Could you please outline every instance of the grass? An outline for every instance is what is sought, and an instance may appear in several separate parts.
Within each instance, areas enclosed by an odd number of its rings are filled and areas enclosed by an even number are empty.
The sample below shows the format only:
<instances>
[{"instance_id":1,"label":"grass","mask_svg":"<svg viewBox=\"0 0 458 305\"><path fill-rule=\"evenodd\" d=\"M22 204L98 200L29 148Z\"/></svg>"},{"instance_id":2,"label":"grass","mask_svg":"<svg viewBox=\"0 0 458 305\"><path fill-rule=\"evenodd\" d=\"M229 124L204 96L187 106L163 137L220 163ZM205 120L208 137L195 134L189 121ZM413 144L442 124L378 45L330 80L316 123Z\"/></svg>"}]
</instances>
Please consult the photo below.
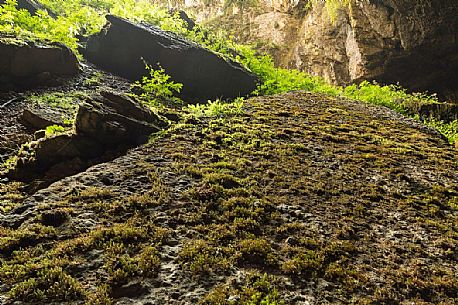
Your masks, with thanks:
<instances>
[{"instance_id":1,"label":"grass","mask_svg":"<svg viewBox=\"0 0 458 305\"><path fill-rule=\"evenodd\" d=\"M72 91L68 92L46 92L38 94L33 94L26 98L26 102L32 106L30 107L44 108L48 107L58 111L59 116L60 114L60 119L65 125L70 126L72 125L75 119L79 104L81 104L84 100L88 98L88 94L82 91Z\"/></svg>"}]
</instances>

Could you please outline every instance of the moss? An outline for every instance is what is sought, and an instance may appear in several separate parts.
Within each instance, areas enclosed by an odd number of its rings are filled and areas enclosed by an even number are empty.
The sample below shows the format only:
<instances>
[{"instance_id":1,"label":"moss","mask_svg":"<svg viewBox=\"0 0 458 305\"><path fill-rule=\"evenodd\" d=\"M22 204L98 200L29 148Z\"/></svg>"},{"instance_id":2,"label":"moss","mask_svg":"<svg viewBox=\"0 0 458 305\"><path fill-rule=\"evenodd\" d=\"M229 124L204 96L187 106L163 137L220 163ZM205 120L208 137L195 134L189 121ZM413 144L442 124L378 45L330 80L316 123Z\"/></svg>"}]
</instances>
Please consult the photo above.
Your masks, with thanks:
<instances>
[{"instance_id":1,"label":"moss","mask_svg":"<svg viewBox=\"0 0 458 305\"><path fill-rule=\"evenodd\" d=\"M106 261L104 267L108 274L108 281L113 285L121 285L127 283L130 278L139 276L146 277L152 277L157 274L160 264L160 260L158 251L155 247L149 246L143 247L138 254L134 255L129 254L129 249L122 243L111 242L106 249Z\"/></svg>"},{"instance_id":2,"label":"moss","mask_svg":"<svg viewBox=\"0 0 458 305\"><path fill-rule=\"evenodd\" d=\"M32 226L24 229L14 230L8 229L4 229L0 227L0 254L9 255L14 251L21 248L25 248L33 246L44 240L54 238L56 237L56 230L53 228L48 226L44 226L40 224L36 224Z\"/></svg>"},{"instance_id":3,"label":"moss","mask_svg":"<svg viewBox=\"0 0 458 305\"><path fill-rule=\"evenodd\" d=\"M245 305L282 305L286 304L282 300L275 286L278 281L275 277L265 274L251 273L244 277L242 282L238 285L232 286L218 286L208 293L199 303L202 305L211 305L215 304L222 305L238 304Z\"/></svg>"},{"instance_id":4,"label":"moss","mask_svg":"<svg viewBox=\"0 0 458 305\"><path fill-rule=\"evenodd\" d=\"M282 264L281 268L284 273L299 276L315 275L316 277L318 271L322 269L323 259L317 251L307 251L307 252L294 255L291 259L287 260Z\"/></svg>"},{"instance_id":5,"label":"moss","mask_svg":"<svg viewBox=\"0 0 458 305\"><path fill-rule=\"evenodd\" d=\"M240 241L237 245L237 249L238 253L236 254L239 265L255 265L268 266L277 264L278 259L269 241L259 238L254 239L244 239Z\"/></svg>"},{"instance_id":6,"label":"moss","mask_svg":"<svg viewBox=\"0 0 458 305\"><path fill-rule=\"evenodd\" d=\"M113 290L123 283L154 278L170 260L182 270L179 280L207 289L209 293L199 301L203 304L270 304L304 302L301 296L305 290L313 298L331 303L351 302L365 304L412 302L446 303L455 298L456 284L453 277L458 224L455 211L457 203L456 153L448 144L431 134L380 109L342 100L296 92L283 96L260 97L244 102L245 115L220 118L202 118L183 124L115 162L120 169L115 184L109 186L68 188L62 184L59 198L51 197L39 205L39 213L64 210L69 220L57 228L44 227L39 215L33 216L16 231L0 227L0 238L5 250L0 278L6 290L36 277L39 271L58 266L82 285L84 291L76 302L111 304ZM171 248L177 249L178 259L166 255ZM88 216L90 227L71 226L85 221ZM23 199L12 197L11 202L19 202ZM27 243L21 241L24 236L33 242Z\"/></svg>"},{"instance_id":7,"label":"moss","mask_svg":"<svg viewBox=\"0 0 458 305\"><path fill-rule=\"evenodd\" d=\"M33 301L43 302L52 300L55 301L72 301L81 298L84 290L81 284L75 279L62 270L59 266L53 268L40 270L37 274L37 276L26 280L17 284L11 289L10 294L12 298L28 302Z\"/></svg>"},{"instance_id":8,"label":"moss","mask_svg":"<svg viewBox=\"0 0 458 305\"><path fill-rule=\"evenodd\" d=\"M24 190L25 184L18 182L12 182L8 183L0 183L0 212L6 213L10 211L21 204L26 197Z\"/></svg>"},{"instance_id":9,"label":"moss","mask_svg":"<svg viewBox=\"0 0 458 305\"><path fill-rule=\"evenodd\" d=\"M233 250L227 247L223 247L217 246L204 240L191 240L184 245L182 250L179 255L179 260L183 263L185 263L185 268L191 272L192 274L201 276L214 273L217 274L221 274L227 272L232 266L234 262L230 259L230 255Z\"/></svg>"}]
</instances>

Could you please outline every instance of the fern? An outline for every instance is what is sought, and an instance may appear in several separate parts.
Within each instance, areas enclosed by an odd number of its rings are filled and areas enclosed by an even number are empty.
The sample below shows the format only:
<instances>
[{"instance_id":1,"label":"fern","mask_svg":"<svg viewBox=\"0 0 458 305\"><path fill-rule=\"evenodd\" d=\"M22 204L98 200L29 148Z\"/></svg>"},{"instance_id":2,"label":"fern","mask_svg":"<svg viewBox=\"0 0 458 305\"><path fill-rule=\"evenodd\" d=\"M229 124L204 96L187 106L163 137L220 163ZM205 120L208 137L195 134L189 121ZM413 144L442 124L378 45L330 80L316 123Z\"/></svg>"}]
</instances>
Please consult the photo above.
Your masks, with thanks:
<instances>
[{"instance_id":1,"label":"fern","mask_svg":"<svg viewBox=\"0 0 458 305\"><path fill-rule=\"evenodd\" d=\"M182 100L176 96L181 90L183 85L180 83L176 83L170 80L170 76L166 74L164 69L152 69L154 68L146 63L144 64L149 73L149 76L144 76L141 80L134 83L131 87L134 91L139 91L139 93L134 95L140 100L151 107L158 107L165 103L173 105L181 104Z\"/></svg>"}]
</instances>

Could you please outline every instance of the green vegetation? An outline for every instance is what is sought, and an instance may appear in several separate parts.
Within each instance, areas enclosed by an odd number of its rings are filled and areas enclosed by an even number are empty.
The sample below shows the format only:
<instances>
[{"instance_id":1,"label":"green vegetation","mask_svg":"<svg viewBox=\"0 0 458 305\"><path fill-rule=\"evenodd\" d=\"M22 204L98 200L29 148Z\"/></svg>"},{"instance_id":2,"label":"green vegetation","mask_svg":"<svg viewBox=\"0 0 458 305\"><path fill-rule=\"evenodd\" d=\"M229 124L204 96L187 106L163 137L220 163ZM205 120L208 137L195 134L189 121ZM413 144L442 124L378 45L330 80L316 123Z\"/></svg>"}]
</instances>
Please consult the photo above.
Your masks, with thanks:
<instances>
[{"instance_id":1,"label":"green vegetation","mask_svg":"<svg viewBox=\"0 0 458 305\"><path fill-rule=\"evenodd\" d=\"M448 139L451 144L455 143L455 146L458 147L458 120L455 120L447 123L447 122L440 121L433 118L429 118L424 120L424 123L429 126L436 129L437 130Z\"/></svg>"},{"instance_id":2,"label":"green vegetation","mask_svg":"<svg viewBox=\"0 0 458 305\"><path fill-rule=\"evenodd\" d=\"M25 10L18 10L16 7L16 0L6 0L4 4L0 5L0 32L6 34L22 39L43 40L54 42L61 42L73 49L78 48L76 36L79 33L72 33L73 25L78 21L60 17L54 19L45 11L39 11L36 16L31 16L30 13Z\"/></svg>"},{"instance_id":3,"label":"green vegetation","mask_svg":"<svg viewBox=\"0 0 458 305\"><path fill-rule=\"evenodd\" d=\"M158 8L146 0L135 1L131 0L116 1L112 0L89 1L79 0L66 1L56 0L44 0L40 1L46 8L57 15L56 19L52 18L47 11L38 11L36 15L32 16L25 10L19 10L16 8L17 0L6 0L6 2L0 6L0 32L16 36L23 39L42 40L47 40L53 42L62 42L71 48L76 51L78 46L78 35L87 36L99 32L105 23L104 14L110 13L138 21L145 21L159 26L165 30L181 32L183 27L182 21L168 14L166 10Z\"/></svg>"},{"instance_id":4,"label":"green vegetation","mask_svg":"<svg viewBox=\"0 0 458 305\"><path fill-rule=\"evenodd\" d=\"M230 103L224 102L220 100L212 101L208 101L207 104L187 105L183 110L187 112L193 116L198 118L203 117L222 117L241 114L243 113L243 108L244 100L243 98L239 98L234 100L234 101Z\"/></svg>"},{"instance_id":5,"label":"green vegetation","mask_svg":"<svg viewBox=\"0 0 458 305\"><path fill-rule=\"evenodd\" d=\"M438 99L422 94L409 94L401 88L393 85L383 86L366 82L344 88L327 84L322 78L310 76L306 73L295 70L276 68L271 57L267 55L261 55L249 47L239 45L228 39L224 33L213 33L200 26L191 31L185 28L183 21L176 15L171 15L164 9L158 7L145 0L138 1L130 0L117 1L111 0L102 0L95 2L89 2L81 0L64 1L52 0L41 1L45 7L58 15L57 19L53 19L45 12L40 12L35 16L31 16L27 11L15 9L15 1L9 0L0 7L0 32L13 34L19 37L29 37L64 42L76 51L78 41L77 35L90 35L99 31L105 23L104 13L110 13L136 21L143 21L159 26L163 29L175 32L188 38L224 56L240 62L260 77L261 83L254 93L258 95L267 95L288 92L294 90L302 90L355 99L388 107L404 114L416 115L409 110L411 105L416 104L435 103ZM151 76L138 82L133 86L142 90L140 95L145 102L158 106L158 99L164 98L170 102L174 103L178 101L174 96L182 89L180 84L171 83L163 70L154 70L149 67ZM452 142L457 140L456 128L457 122L445 123L434 121L429 118L424 118L428 124L441 132ZM341 8L350 4L350 0L328 0L325 4L330 12L331 18ZM217 101L206 111L215 111L219 107ZM310 5L315 5L316 0L311 0Z\"/></svg>"},{"instance_id":6,"label":"green vegetation","mask_svg":"<svg viewBox=\"0 0 458 305\"><path fill-rule=\"evenodd\" d=\"M437 103L436 98L420 94L410 94L401 88L366 82L344 88L329 85L322 79L299 71L276 68L271 58L201 29L190 32L181 27L179 21L144 1L47 1L43 4L60 15L56 21L77 27L71 35L94 33L104 22L102 14L108 11L137 20L145 20L180 33L227 57L237 60L257 74L262 82L254 94L267 96L248 100L237 99L231 103L210 100L207 104L185 106L182 120L143 147L112 163L105 164L64 184L55 183L51 193L31 197L25 220L14 229L0 225L0 286L11 302L112 304L126 293L125 285L140 282L157 283L155 277L174 275L166 285L190 282L198 291L202 286L209 293L196 296L198 304L239 305L280 305L307 302L302 293L330 303L381 304L403 302L422 304L453 304L458 288L455 274L457 230L456 153L441 140L401 120L383 118L386 112L344 98L388 107L402 114L413 116L417 105ZM181 84L173 83L163 69L155 70L148 66L150 75L133 84L132 89L142 101L151 107L177 106ZM59 36L45 37L39 25L29 26L35 18L50 18L44 13L33 18L22 11L14 11L13 1L9 1L1 8L31 30L24 32L20 25L7 28L7 16L2 16L2 31L63 42ZM30 102L70 111L75 110L80 93L45 93L28 98ZM0 213L7 213L24 201L23 185L16 183L0 184ZM457 140L458 122L443 123L427 118L425 122L439 130L453 142ZM85 84L97 86L102 76L96 73ZM61 126L49 126L48 135L63 131ZM279 97L271 95L303 89L310 93L292 92Z\"/></svg>"},{"instance_id":7,"label":"green vegetation","mask_svg":"<svg viewBox=\"0 0 458 305\"><path fill-rule=\"evenodd\" d=\"M278 292L272 283L276 280L274 276L270 276L266 274L250 273L244 279L244 283L238 287L234 287L220 286L213 289L204 299L199 302L199 305L233 305L237 304L242 305L284 305L285 303L281 299ZM232 301L228 300L232 297Z\"/></svg>"},{"instance_id":8,"label":"green vegetation","mask_svg":"<svg viewBox=\"0 0 458 305\"><path fill-rule=\"evenodd\" d=\"M65 132L66 130L63 126L57 125L52 125L47 127L46 126L45 133L46 137L48 137Z\"/></svg>"},{"instance_id":9,"label":"green vegetation","mask_svg":"<svg viewBox=\"0 0 458 305\"><path fill-rule=\"evenodd\" d=\"M436 304L453 304L458 287L455 278L457 209L456 152L440 139L402 120L384 118L388 111L340 98L300 92L293 92L283 95L249 99L243 103L243 115L184 117L173 130L122 158L53 186L52 193L44 198L32 197L28 200L41 200L28 213L28 219L15 229L0 225L0 280L9 302L29 300L35 304L65 303L113 304L130 291L123 287L142 290L136 283L155 283L147 295L163 296L178 295L179 301L188 301L196 304L261 305L297 304L311 297L334 304L346 299L358 304L395 303L399 301ZM7 211L21 202L20 186L8 184L0 188L0 197ZM428 236L430 245L425 247L411 236ZM182 283L193 285L201 293L194 295ZM412 259L428 258L428 264L412 264ZM135 296L143 302L141 292Z\"/></svg>"},{"instance_id":10,"label":"green vegetation","mask_svg":"<svg viewBox=\"0 0 458 305\"><path fill-rule=\"evenodd\" d=\"M77 109L78 104L74 99L84 97L84 94L76 92L65 92L67 93L59 92L49 92L51 93L35 94L32 95L27 98L27 102L38 105L46 105L51 107L55 109L56 108L64 110L68 110L73 111Z\"/></svg>"},{"instance_id":11,"label":"green vegetation","mask_svg":"<svg viewBox=\"0 0 458 305\"><path fill-rule=\"evenodd\" d=\"M182 104L182 100L177 97L181 90L183 85L180 83L176 83L170 80L170 76L166 74L164 69L153 69L153 67L145 63L146 68L149 72L149 76L144 76L141 80L134 83L131 87L133 91L140 91L139 93L134 95L141 101L151 107L157 107L161 105L177 105Z\"/></svg>"},{"instance_id":12,"label":"green vegetation","mask_svg":"<svg viewBox=\"0 0 458 305\"><path fill-rule=\"evenodd\" d=\"M50 107L55 110L59 114L60 118L59 118L63 125L67 126L71 126L75 119L79 104L81 104L84 100L88 98L88 94L82 91L71 91L67 92L47 92L39 94L32 94L26 98L26 102L30 104L31 107L43 108Z\"/></svg>"}]
</instances>

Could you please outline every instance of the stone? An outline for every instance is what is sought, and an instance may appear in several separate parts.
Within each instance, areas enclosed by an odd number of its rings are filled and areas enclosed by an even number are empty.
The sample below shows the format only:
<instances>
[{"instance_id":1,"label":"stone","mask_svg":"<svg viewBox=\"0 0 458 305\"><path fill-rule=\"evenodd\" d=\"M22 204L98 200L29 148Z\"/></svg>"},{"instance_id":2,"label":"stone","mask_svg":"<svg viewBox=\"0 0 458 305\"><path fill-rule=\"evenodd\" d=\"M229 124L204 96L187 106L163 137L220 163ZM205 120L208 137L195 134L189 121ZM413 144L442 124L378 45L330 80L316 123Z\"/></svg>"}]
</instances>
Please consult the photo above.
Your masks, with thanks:
<instances>
[{"instance_id":1,"label":"stone","mask_svg":"<svg viewBox=\"0 0 458 305\"><path fill-rule=\"evenodd\" d=\"M115 16L107 15L108 23L100 33L89 38L86 48L83 53L87 60L106 70L131 80L138 80L147 74L144 61L156 68L162 67L174 82L183 84L181 96L186 102L200 102L220 98L234 98L240 96L246 96L256 89L258 78L252 73L243 68L240 64L222 57L174 34L146 24L135 24L127 20Z\"/></svg>"},{"instance_id":2,"label":"stone","mask_svg":"<svg viewBox=\"0 0 458 305\"><path fill-rule=\"evenodd\" d=\"M67 47L59 43L47 44L43 44L35 42L19 40L15 38L2 36L0 39L0 73L2 76L1 83L11 83L20 86L25 83L34 82L43 78L43 75L49 74L55 76L73 76L79 73L79 62L74 52Z\"/></svg>"},{"instance_id":3,"label":"stone","mask_svg":"<svg viewBox=\"0 0 458 305\"><path fill-rule=\"evenodd\" d=\"M42 177L51 169L61 163L60 170L54 168L53 172L57 174L51 180L57 180L65 176L64 172L68 177L69 173L74 174L85 168L86 163L80 159L89 160L103 154L103 148L99 143L92 139L87 137L80 137L68 134L64 134L48 138L42 138L36 141L30 142L27 146L23 147L18 156L18 160L14 168L8 172L8 177L15 180L25 182L31 182ZM78 158L81 162L74 162ZM48 177L52 176L48 174Z\"/></svg>"},{"instance_id":4,"label":"stone","mask_svg":"<svg viewBox=\"0 0 458 305\"><path fill-rule=\"evenodd\" d=\"M100 156L103 152L103 148L101 144L91 137L77 136L70 134L65 134L38 140L34 146L33 145L36 162L39 167L49 167L49 166L66 160L70 160L78 157L87 160Z\"/></svg>"},{"instance_id":5,"label":"stone","mask_svg":"<svg viewBox=\"0 0 458 305\"><path fill-rule=\"evenodd\" d=\"M113 147L122 144L128 143L134 145L145 143L149 135L162 129L167 124L155 114L137 103L127 96L106 91L101 93L101 96L86 103L80 106L77 114L75 126L77 134L89 136L95 139L107 147Z\"/></svg>"},{"instance_id":6,"label":"stone","mask_svg":"<svg viewBox=\"0 0 458 305\"><path fill-rule=\"evenodd\" d=\"M307 9L303 8L306 1L288 1L282 0L260 1L258 7L236 16L228 16L230 11L223 12L224 1L217 1L209 5L204 0L182 2L177 8L187 10L194 14L199 22L204 22L215 28L223 28L235 34L237 40L243 43L264 42L263 50L273 55L276 64L286 68L296 68L314 75L318 75L335 84L344 85L365 80L375 80L381 83L398 83L411 91L437 93L440 99L454 101L458 101L458 18L458 2L454 0L373 0L352 1L351 9L343 7L332 13L325 7L325 1L315 1L314 7Z\"/></svg>"},{"instance_id":7,"label":"stone","mask_svg":"<svg viewBox=\"0 0 458 305\"><path fill-rule=\"evenodd\" d=\"M422 119L428 119L432 117L438 120L446 122L450 122L458 119L458 104L450 103L434 103L432 104L425 104L420 106L418 110L414 112L419 114Z\"/></svg>"},{"instance_id":8,"label":"stone","mask_svg":"<svg viewBox=\"0 0 458 305\"><path fill-rule=\"evenodd\" d=\"M49 126L54 125L64 125L64 122L58 112L50 109L45 110L43 109L31 108L27 108L23 110L20 119L21 123L33 130L37 130L44 129Z\"/></svg>"},{"instance_id":9,"label":"stone","mask_svg":"<svg viewBox=\"0 0 458 305\"><path fill-rule=\"evenodd\" d=\"M169 126L164 120L154 113L126 95L109 91L102 91L101 93L89 98L79 107L73 131L54 136L41 138L24 146L19 153L16 165L6 174L10 179L26 182L41 181L34 184L34 190L44 187L55 181L82 171L92 165L117 156L117 153L146 142L150 134Z\"/></svg>"},{"instance_id":10,"label":"stone","mask_svg":"<svg viewBox=\"0 0 458 305\"><path fill-rule=\"evenodd\" d=\"M133 281L123 285L121 285L116 287L112 290L112 294L111 296L116 299L123 298L121 297L131 298L138 297L147 294L149 290L147 286L143 283L141 282Z\"/></svg>"}]
</instances>

